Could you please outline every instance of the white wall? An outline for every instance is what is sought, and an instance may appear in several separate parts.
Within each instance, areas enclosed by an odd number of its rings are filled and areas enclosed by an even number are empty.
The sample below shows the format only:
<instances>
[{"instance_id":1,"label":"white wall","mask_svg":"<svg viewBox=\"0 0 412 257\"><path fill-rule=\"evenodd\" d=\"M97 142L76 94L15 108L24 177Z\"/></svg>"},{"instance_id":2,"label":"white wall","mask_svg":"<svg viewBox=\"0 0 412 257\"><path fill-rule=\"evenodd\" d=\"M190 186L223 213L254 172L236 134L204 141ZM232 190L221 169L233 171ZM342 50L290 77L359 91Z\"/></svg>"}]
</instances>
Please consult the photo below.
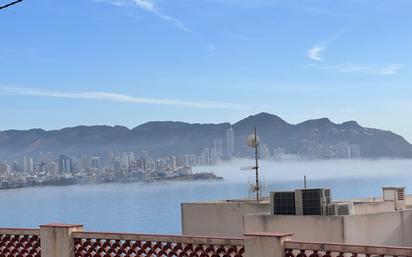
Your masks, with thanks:
<instances>
[{"instance_id":1,"label":"white wall","mask_svg":"<svg viewBox=\"0 0 412 257\"><path fill-rule=\"evenodd\" d=\"M259 232L293 233L293 240L312 241L322 241L339 243L344 242L343 216L302 216L280 215L244 215L244 229L246 233Z\"/></svg>"},{"instance_id":2,"label":"white wall","mask_svg":"<svg viewBox=\"0 0 412 257\"><path fill-rule=\"evenodd\" d=\"M382 245L405 246L412 247L412 210L406 210L402 211L392 211L392 212L363 215L345 216L344 221L345 241L348 243Z\"/></svg>"},{"instance_id":3,"label":"white wall","mask_svg":"<svg viewBox=\"0 0 412 257\"><path fill-rule=\"evenodd\" d=\"M270 203L242 202L211 202L209 203L183 203L181 207L182 219L182 235L215 236L223 236L236 237L243 236L243 215L257 213L269 213L270 209Z\"/></svg>"},{"instance_id":4,"label":"white wall","mask_svg":"<svg viewBox=\"0 0 412 257\"><path fill-rule=\"evenodd\" d=\"M383 212L370 214L343 216L301 216L269 215L270 208L268 203L239 202L217 202L213 203L202 203L182 204L182 232L184 235L241 237L246 232L250 233L259 232L294 233L293 239L304 241L335 242L360 244L404 246L412 247L412 209L400 211ZM364 207L369 210L370 206Z\"/></svg>"},{"instance_id":5,"label":"white wall","mask_svg":"<svg viewBox=\"0 0 412 257\"><path fill-rule=\"evenodd\" d=\"M266 232L293 233L293 240L327 242L333 242L355 244L382 245L412 247L412 210L404 210L402 211L395 211L371 214L342 216L296 216L262 215L245 215L244 228L246 232L255 232L259 231Z\"/></svg>"},{"instance_id":6,"label":"white wall","mask_svg":"<svg viewBox=\"0 0 412 257\"><path fill-rule=\"evenodd\" d=\"M393 201L383 201L381 202L355 202L353 206L354 208L354 214L358 215L385 212L389 212L395 210L395 202Z\"/></svg>"}]
</instances>

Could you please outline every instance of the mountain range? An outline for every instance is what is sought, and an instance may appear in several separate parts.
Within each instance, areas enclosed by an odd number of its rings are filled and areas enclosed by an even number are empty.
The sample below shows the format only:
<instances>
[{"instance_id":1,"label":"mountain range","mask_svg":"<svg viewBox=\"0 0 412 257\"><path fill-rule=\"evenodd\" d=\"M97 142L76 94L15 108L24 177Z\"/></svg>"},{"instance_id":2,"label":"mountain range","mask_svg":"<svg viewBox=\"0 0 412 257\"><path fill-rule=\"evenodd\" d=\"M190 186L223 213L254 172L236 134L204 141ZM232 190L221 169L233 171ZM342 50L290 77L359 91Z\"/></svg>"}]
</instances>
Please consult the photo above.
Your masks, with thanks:
<instances>
[{"instance_id":1,"label":"mountain range","mask_svg":"<svg viewBox=\"0 0 412 257\"><path fill-rule=\"evenodd\" d=\"M350 121L337 124L326 118L308 120L298 124L290 124L274 114L260 113L248 117L233 124L228 123L212 124L193 124L181 122L163 121L154 121L143 124L131 129L123 126L80 126L47 131L41 129L19 130L8 130L0 132L0 159L7 159L20 158L25 155L35 154L41 151L49 151L55 154L65 154L70 156L93 155L107 156L109 151L132 151L137 152L145 150L150 152L151 156L156 157L169 155L200 154L205 147L212 147L215 139L226 139L226 130L231 127L234 129L235 153L239 156L250 156L251 150L245 145L245 140L256 125L261 142L271 151L275 148L283 154L305 156L311 158L337 158L340 147L353 146L360 151L360 155L365 158L412 158L412 145L401 136L389 131L363 127L354 121Z\"/></svg>"}]
</instances>

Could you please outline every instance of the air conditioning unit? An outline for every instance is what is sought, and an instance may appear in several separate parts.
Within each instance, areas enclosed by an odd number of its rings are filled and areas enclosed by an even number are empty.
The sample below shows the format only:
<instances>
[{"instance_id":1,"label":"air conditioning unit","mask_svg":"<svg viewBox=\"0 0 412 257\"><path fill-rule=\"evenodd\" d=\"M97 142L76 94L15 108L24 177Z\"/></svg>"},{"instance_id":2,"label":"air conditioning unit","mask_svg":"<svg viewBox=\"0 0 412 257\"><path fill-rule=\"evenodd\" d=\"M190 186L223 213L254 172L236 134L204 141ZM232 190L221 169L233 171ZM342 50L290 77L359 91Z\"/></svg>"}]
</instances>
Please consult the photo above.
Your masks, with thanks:
<instances>
[{"instance_id":1,"label":"air conditioning unit","mask_svg":"<svg viewBox=\"0 0 412 257\"><path fill-rule=\"evenodd\" d=\"M300 189L293 191L283 191L271 192L270 198L271 206L271 214L276 215L334 215L334 210L331 204L331 198L330 189L322 188L320 189Z\"/></svg>"},{"instance_id":2,"label":"air conditioning unit","mask_svg":"<svg viewBox=\"0 0 412 257\"><path fill-rule=\"evenodd\" d=\"M296 215L295 202L295 192L293 191L275 191L277 192L272 192L270 193L271 213L273 215Z\"/></svg>"},{"instance_id":3,"label":"air conditioning unit","mask_svg":"<svg viewBox=\"0 0 412 257\"><path fill-rule=\"evenodd\" d=\"M296 215L333 215L333 211L331 205L331 196L330 189L324 188L320 188L318 189L301 189L295 190L295 197Z\"/></svg>"},{"instance_id":4,"label":"air conditioning unit","mask_svg":"<svg viewBox=\"0 0 412 257\"><path fill-rule=\"evenodd\" d=\"M338 202L332 204L333 215L338 216L349 215L353 215L354 213L354 209L353 202Z\"/></svg>"}]
</instances>

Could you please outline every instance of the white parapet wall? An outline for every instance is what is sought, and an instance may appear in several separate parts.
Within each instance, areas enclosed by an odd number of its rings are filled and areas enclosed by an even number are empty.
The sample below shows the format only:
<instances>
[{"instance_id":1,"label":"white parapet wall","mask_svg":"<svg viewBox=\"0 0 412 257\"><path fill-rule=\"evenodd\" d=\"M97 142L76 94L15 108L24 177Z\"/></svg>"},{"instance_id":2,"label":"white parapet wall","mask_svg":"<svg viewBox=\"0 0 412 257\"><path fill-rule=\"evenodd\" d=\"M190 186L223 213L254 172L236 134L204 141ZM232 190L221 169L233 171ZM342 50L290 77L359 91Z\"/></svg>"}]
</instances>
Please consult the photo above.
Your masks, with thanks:
<instances>
[{"instance_id":1,"label":"white parapet wall","mask_svg":"<svg viewBox=\"0 0 412 257\"><path fill-rule=\"evenodd\" d=\"M288 232L293 234L294 239L304 241L327 242L354 244L387 245L400 246L405 247L412 246L412 210L404 210L400 211L396 211L359 215L335 216L294 216L272 215L244 215L244 228L246 233L253 231L275 232Z\"/></svg>"},{"instance_id":2,"label":"white parapet wall","mask_svg":"<svg viewBox=\"0 0 412 257\"><path fill-rule=\"evenodd\" d=\"M369 202L354 202L353 204L354 210L354 214L358 215L365 214L370 214L383 212L387 212L395 210L395 202L393 201L371 201Z\"/></svg>"},{"instance_id":3,"label":"white parapet wall","mask_svg":"<svg viewBox=\"0 0 412 257\"><path fill-rule=\"evenodd\" d=\"M408 247L412 246L412 209L400 211L394 211L383 213L348 216L344 218L345 242L350 243L372 244L377 245L388 245Z\"/></svg>"},{"instance_id":4,"label":"white parapet wall","mask_svg":"<svg viewBox=\"0 0 412 257\"><path fill-rule=\"evenodd\" d=\"M182 235L203 236L222 236L237 237L242 236L244 232L243 226L243 216L247 214L253 214L255 213L266 214L270 212L270 204L267 202L262 202L258 203L251 201L222 201L218 202L188 203L184 203L181 205L182 225Z\"/></svg>"},{"instance_id":5,"label":"white parapet wall","mask_svg":"<svg viewBox=\"0 0 412 257\"><path fill-rule=\"evenodd\" d=\"M244 227L245 233L256 231L284 233L292 233L295 240L311 241L320 242L324 241L329 242L344 243L344 229L343 222L344 216L312 216L272 215L244 215Z\"/></svg>"}]
</instances>

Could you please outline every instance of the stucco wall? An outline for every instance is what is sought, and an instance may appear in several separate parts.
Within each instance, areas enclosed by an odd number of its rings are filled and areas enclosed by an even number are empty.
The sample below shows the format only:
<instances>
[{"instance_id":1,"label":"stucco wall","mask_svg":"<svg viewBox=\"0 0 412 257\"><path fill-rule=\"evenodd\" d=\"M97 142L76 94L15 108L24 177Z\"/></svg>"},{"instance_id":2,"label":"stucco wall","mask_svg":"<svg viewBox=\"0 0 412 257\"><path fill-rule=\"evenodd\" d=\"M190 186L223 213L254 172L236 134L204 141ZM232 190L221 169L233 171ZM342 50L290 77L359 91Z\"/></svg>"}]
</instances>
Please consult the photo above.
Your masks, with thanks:
<instances>
[{"instance_id":1,"label":"stucco wall","mask_svg":"<svg viewBox=\"0 0 412 257\"><path fill-rule=\"evenodd\" d=\"M412 247L412 210L405 210L401 211L394 211L382 213L344 216L298 216L246 215L244 218L245 232L254 232L261 231L266 232L293 233L293 239L305 241L334 242L350 243L355 244L386 245Z\"/></svg>"},{"instance_id":2,"label":"stucco wall","mask_svg":"<svg viewBox=\"0 0 412 257\"><path fill-rule=\"evenodd\" d=\"M406 210L402 211L395 211L384 213L348 216L344 217L344 223L345 239L347 243L349 243L383 245L404 246L412 247L412 210Z\"/></svg>"},{"instance_id":3,"label":"stucco wall","mask_svg":"<svg viewBox=\"0 0 412 257\"><path fill-rule=\"evenodd\" d=\"M293 233L293 239L305 241L334 242L361 244L405 246L412 247L412 209L400 211L394 211L369 214L344 216L295 216L269 215L270 208L268 203L238 202L217 202L213 203L198 203L182 204L182 232L184 235L213 236L222 236L239 237L246 233L260 232ZM370 206L364 207L370 212ZM388 207L383 205L377 208Z\"/></svg>"},{"instance_id":4,"label":"stucco wall","mask_svg":"<svg viewBox=\"0 0 412 257\"><path fill-rule=\"evenodd\" d=\"M256 213L267 214L270 210L270 203L240 202L211 202L209 203L183 203L181 207L182 219L182 235L215 236L223 236L238 237L243 235L243 216L247 214L252 214Z\"/></svg>"},{"instance_id":5,"label":"stucco wall","mask_svg":"<svg viewBox=\"0 0 412 257\"><path fill-rule=\"evenodd\" d=\"M343 216L300 216L278 215L244 215L244 228L246 233L253 232L265 232L288 233L293 233L293 240L312 241L321 241L341 243L344 242Z\"/></svg>"},{"instance_id":6,"label":"stucco wall","mask_svg":"<svg viewBox=\"0 0 412 257\"><path fill-rule=\"evenodd\" d=\"M354 214L359 215L373 213L387 212L395 210L395 202L393 201L382 201L380 202L355 202L353 206L354 208Z\"/></svg>"},{"instance_id":7,"label":"stucco wall","mask_svg":"<svg viewBox=\"0 0 412 257\"><path fill-rule=\"evenodd\" d=\"M412 195L406 195L405 198L405 204L408 206L412 206Z\"/></svg>"}]
</instances>

